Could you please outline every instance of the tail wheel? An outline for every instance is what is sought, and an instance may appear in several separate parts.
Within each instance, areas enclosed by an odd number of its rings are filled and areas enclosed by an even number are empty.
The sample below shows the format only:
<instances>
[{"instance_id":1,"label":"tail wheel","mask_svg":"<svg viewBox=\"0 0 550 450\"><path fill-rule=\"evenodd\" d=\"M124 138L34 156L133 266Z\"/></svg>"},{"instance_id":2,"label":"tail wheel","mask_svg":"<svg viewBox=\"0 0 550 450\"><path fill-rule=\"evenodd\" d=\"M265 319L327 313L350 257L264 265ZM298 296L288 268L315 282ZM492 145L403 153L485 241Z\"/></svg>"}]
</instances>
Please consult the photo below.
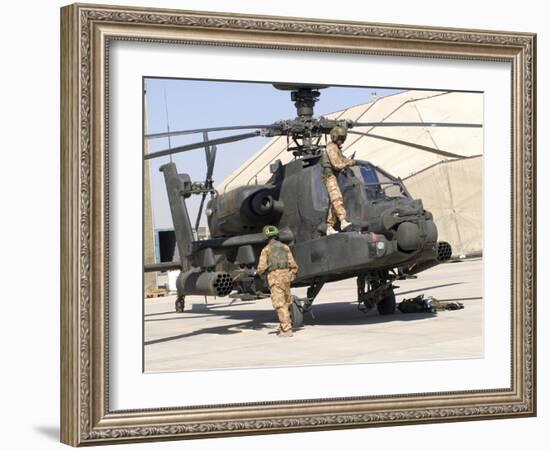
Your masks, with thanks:
<instances>
[{"instance_id":1,"label":"tail wheel","mask_svg":"<svg viewBox=\"0 0 550 450\"><path fill-rule=\"evenodd\" d=\"M184 312L185 304L185 296L178 296L175 303L175 311L178 313L182 313Z\"/></svg>"},{"instance_id":2,"label":"tail wheel","mask_svg":"<svg viewBox=\"0 0 550 450\"><path fill-rule=\"evenodd\" d=\"M390 315L396 313L396 301L395 294L393 289L387 289L386 294L382 300L377 304L377 308L380 315Z\"/></svg>"},{"instance_id":3,"label":"tail wheel","mask_svg":"<svg viewBox=\"0 0 550 450\"><path fill-rule=\"evenodd\" d=\"M291 305L290 303L289 308L291 319L293 329L294 328L300 328L303 324L303 312L301 307L298 301L298 297L293 295Z\"/></svg>"}]
</instances>

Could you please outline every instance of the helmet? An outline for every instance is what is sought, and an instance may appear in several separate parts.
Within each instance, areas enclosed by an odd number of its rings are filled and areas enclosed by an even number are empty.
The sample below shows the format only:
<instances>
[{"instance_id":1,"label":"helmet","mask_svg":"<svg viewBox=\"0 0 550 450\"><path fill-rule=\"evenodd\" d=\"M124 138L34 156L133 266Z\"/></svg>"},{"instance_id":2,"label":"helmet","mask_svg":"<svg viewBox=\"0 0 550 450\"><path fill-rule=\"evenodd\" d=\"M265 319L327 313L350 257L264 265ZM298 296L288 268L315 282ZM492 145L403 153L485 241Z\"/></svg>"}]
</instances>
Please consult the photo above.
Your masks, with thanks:
<instances>
[{"instance_id":1,"label":"helmet","mask_svg":"<svg viewBox=\"0 0 550 450\"><path fill-rule=\"evenodd\" d=\"M331 129L330 134L331 140L336 143L340 139L343 143L344 142L347 136L347 129L344 127L340 126L336 126Z\"/></svg>"},{"instance_id":2,"label":"helmet","mask_svg":"<svg viewBox=\"0 0 550 450\"><path fill-rule=\"evenodd\" d=\"M263 233L266 239L273 237L275 237L279 235L279 231L277 227L273 225L265 225L263 229Z\"/></svg>"}]
</instances>

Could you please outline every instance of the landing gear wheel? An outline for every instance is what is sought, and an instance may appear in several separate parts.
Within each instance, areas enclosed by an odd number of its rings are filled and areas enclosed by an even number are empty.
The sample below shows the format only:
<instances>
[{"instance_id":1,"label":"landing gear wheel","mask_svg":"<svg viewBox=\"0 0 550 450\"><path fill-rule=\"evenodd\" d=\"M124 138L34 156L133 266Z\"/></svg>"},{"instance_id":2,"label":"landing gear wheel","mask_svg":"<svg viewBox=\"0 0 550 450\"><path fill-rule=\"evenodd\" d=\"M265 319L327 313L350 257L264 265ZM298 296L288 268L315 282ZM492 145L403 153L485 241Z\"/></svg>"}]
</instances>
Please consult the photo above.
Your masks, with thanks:
<instances>
[{"instance_id":1,"label":"landing gear wheel","mask_svg":"<svg viewBox=\"0 0 550 450\"><path fill-rule=\"evenodd\" d=\"M382 301L377 304L377 308L380 315L390 315L395 313L396 309L396 301L395 294L393 289L388 289Z\"/></svg>"},{"instance_id":2,"label":"landing gear wheel","mask_svg":"<svg viewBox=\"0 0 550 450\"><path fill-rule=\"evenodd\" d=\"M175 311L178 313L182 313L184 312L185 304L185 296L178 296L178 297L175 303Z\"/></svg>"},{"instance_id":3,"label":"landing gear wheel","mask_svg":"<svg viewBox=\"0 0 550 450\"><path fill-rule=\"evenodd\" d=\"M303 312L301 306L298 302L298 297L293 295L292 298L292 302L289 307L290 314L291 318L291 321L293 329L300 328L303 324Z\"/></svg>"}]
</instances>

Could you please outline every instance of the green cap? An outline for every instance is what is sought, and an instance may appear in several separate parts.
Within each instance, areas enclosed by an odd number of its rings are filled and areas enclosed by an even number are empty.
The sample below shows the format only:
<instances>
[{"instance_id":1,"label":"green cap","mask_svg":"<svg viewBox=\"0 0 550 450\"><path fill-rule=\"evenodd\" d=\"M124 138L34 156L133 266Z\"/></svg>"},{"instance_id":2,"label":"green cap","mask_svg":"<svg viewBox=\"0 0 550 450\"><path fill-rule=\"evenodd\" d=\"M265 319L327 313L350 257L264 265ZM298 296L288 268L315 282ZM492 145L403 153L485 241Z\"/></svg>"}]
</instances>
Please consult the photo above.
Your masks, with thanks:
<instances>
[{"instance_id":1,"label":"green cap","mask_svg":"<svg viewBox=\"0 0 550 450\"><path fill-rule=\"evenodd\" d=\"M265 225L263 229L263 233L265 237L265 238L269 238L278 236L279 235L279 231L277 227L273 225Z\"/></svg>"}]
</instances>

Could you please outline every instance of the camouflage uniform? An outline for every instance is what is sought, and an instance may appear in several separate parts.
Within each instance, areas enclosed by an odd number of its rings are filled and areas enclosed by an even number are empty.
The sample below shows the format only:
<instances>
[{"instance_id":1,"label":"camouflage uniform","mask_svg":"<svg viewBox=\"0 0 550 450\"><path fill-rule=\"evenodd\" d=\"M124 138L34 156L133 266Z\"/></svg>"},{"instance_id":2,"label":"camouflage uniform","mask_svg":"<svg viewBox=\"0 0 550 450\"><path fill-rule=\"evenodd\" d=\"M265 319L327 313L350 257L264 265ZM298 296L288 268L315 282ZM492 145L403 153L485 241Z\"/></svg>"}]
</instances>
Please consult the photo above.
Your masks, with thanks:
<instances>
[{"instance_id":1,"label":"camouflage uniform","mask_svg":"<svg viewBox=\"0 0 550 450\"><path fill-rule=\"evenodd\" d=\"M342 154L341 149L342 148L333 142L327 145L326 150L326 161L323 174L323 179L329 195L330 201L327 221L327 225L333 227L337 219L342 223L346 218L346 211L344 206L343 197L338 184L337 173L356 164L355 160L347 158Z\"/></svg>"},{"instance_id":2,"label":"camouflage uniform","mask_svg":"<svg viewBox=\"0 0 550 450\"><path fill-rule=\"evenodd\" d=\"M298 268L290 249L287 245L275 239L271 239L261 252L257 272L261 275L267 271L267 280L271 295L272 304L277 313L280 323L280 333L288 333L292 331L292 327L289 307L292 301L291 297L290 286L296 275Z\"/></svg>"}]
</instances>

